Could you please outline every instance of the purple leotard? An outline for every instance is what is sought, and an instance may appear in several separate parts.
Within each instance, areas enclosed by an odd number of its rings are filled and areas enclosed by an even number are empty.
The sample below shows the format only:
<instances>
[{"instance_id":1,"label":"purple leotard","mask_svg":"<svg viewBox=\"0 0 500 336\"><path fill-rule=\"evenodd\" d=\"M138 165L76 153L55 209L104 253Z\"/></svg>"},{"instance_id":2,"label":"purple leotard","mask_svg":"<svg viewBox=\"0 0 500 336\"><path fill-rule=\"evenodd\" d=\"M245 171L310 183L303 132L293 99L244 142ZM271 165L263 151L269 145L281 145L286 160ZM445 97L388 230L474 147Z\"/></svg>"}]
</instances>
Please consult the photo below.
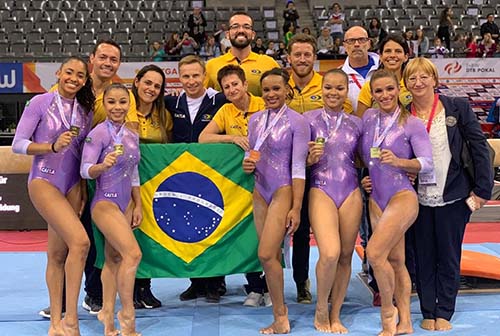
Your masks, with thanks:
<instances>
[{"instance_id":1,"label":"purple leotard","mask_svg":"<svg viewBox=\"0 0 500 336\"><path fill-rule=\"evenodd\" d=\"M379 158L371 158L370 150L373 145L375 130L380 115L380 134L384 130L389 123L393 114L386 113L376 109L368 109L363 116L363 134L361 140L361 151L363 160L365 164L369 169L369 173L372 183L372 192L371 196L381 209L384 210L393 195L400 191L405 190L415 191L405 171L386 164L381 164ZM381 149L389 149L399 158L410 159L417 158L421 165L420 173L427 173L433 171L432 149L427 132L423 124L415 117L409 116L403 126L397 121L391 126L387 135L380 146Z\"/></svg>"},{"instance_id":2,"label":"purple leotard","mask_svg":"<svg viewBox=\"0 0 500 336\"><path fill-rule=\"evenodd\" d=\"M28 183L34 179L43 179L56 187L65 196L80 180L79 169L83 142L89 131L92 119L92 113L86 113L76 100L72 100L61 97L63 112L59 111L56 99L57 92L51 92L36 96L27 104L19 122L13 142L12 148L15 153L26 154L28 147L31 143L54 143L61 134L69 130L68 126L72 123L80 128L79 135L73 138L70 144L59 152L35 155L29 176ZM77 104L73 117L73 104Z\"/></svg>"},{"instance_id":3,"label":"purple leotard","mask_svg":"<svg viewBox=\"0 0 500 336\"><path fill-rule=\"evenodd\" d=\"M309 127L304 117L290 108L286 107L284 112L271 130L270 134L264 141L259 149L261 154L260 159L256 164L255 177L255 188L262 196L268 205L271 202L273 195L277 189L284 186L291 185L294 178L305 179L305 163L308 151ZM249 122L248 129L250 147L254 149L259 136L263 134L265 129L271 124L279 111L265 110L256 113L251 118Z\"/></svg>"},{"instance_id":4,"label":"purple leotard","mask_svg":"<svg viewBox=\"0 0 500 336\"><path fill-rule=\"evenodd\" d=\"M91 208L93 208L97 202L105 200L115 203L124 212L130 202L132 187L139 186L138 163L140 158L139 143L139 138L137 134L125 127L124 126L121 142L124 151L122 155L118 156L116 164L102 174L97 178L95 195L92 201ZM115 142L108 127L111 125L112 130L117 134L122 125L118 125L107 120L96 126L89 134L84 144L82 160L81 173L82 177L89 178L88 169L93 165L97 163L102 163L106 155L114 151Z\"/></svg>"},{"instance_id":5,"label":"purple leotard","mask_svg":"<svg viewBox=\"0 0 500 336\"><path fill-rule=\"evenodd\" d=\"M320 136L326 140L323 155L317 163L311 166L311 187L318 188L327 194L339 209L345 200L358 186L358 176L354 161L358 146L358 141L361 135L362 129L362 122L358 117L341 112L327 112L323 108L314 110L305 113L304 116L309 122L311 129L311 140L314 141Z\"/></svg>"}]
</instances>

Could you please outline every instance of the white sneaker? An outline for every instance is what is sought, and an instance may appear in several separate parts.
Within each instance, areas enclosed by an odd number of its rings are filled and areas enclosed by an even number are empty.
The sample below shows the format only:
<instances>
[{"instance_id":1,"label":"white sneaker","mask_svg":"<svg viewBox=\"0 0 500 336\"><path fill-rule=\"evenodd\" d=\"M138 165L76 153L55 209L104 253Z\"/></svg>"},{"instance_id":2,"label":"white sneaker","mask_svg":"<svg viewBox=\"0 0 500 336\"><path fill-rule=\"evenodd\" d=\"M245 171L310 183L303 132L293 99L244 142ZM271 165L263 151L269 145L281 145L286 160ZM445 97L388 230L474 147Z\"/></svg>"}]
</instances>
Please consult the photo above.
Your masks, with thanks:
<instances>
[{"instance_id":1,"label":"white sneaker","mask_svg":"<svg viewBox=\"0 0 500 336\"><path fill-rule=\"evenodd\" d=\"M243 304L245 306L258 307L260 306L263 299L263 295L258 293L252 292L250 292L245 300Z\"/></svg>"},{"instance_id":2,"label":"white sneaker","mask_svg":"<svg viewBox=\"0 0 500 336\"><path fill-rule=\"evenodd\" d=\"M265 292L267 293L264 293L263 298L263 302L264 306L269 307L271 307L273 305L272 302L269 292Z\"/></svg>"}]
</instances>

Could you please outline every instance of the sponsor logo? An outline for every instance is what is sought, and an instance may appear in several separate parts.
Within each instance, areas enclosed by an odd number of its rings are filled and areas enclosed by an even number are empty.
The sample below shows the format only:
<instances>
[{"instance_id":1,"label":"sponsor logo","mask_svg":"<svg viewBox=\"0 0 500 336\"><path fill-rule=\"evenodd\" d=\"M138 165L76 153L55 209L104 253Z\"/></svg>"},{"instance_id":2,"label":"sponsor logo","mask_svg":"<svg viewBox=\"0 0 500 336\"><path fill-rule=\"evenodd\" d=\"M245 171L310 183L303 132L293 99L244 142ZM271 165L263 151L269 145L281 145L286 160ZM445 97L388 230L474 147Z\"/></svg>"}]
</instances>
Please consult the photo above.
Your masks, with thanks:
<instances>
[{"instance_id":1,"label":"sponsor logo","mask_svg":"<svg viewBox=\"0 0 500 336\"><path fill-rule=\"evenodd\" d=\"M252 69L251 72L252 74L259 75L263 73L258 69Z\"/></svg>"},{"instance_id":2,"label":"sponsor logo","mask_svg":"<svg viewBox=\"0 0 500 336\"><path fill-rule=\"evenodd\" d=\"M4 63L0 65L0 93L23 93L23 68L21 63Z\"/></svg>"},{"instance_id":3,"label":"sponsor logo","mask_svg":"<svg viewBox=\"0 0 500 336\"><path fill-rule=\"evenodd\" d=\"M212 115L208 114L204 114L202 117L202 121L208 121L212 120Z\"/></svg>"},{"instance_id":4,"label":"sponsor logo","mask_svg":"<svg viewBox=\"0 0 500 336\"><path fill-rule=\"evenodd\" d=\"M105 192L104 195L104 197L109 198L117 198L118 196L116 192Z\"/></svg>"},{"instance_id":5,"label":"sponsor logo","mask_svg":"<svg viewBox=\"0 0 500 336\"><path fill-rule=\"evenodd\" d=\"M183 114L179 113L174 113L174 118L180 118L184 119L187 117Z\"/></svg>"},{"instance_id":6,"label":"sponsor logo","mask_svg":"<svg viewBox=\"0 0 500 336\"><path fill-rule=\"evenodd\" d=\"M450 75L456 73L458 73L462 68L462 66L456 61L451 63L446 64L444 68L445 72L446 72Z\"/></svg>"},{"instance_id":7,"label":"sponsor logo","mask_svg":"<svg viewBox=\"0 0 500 336\"><path fill-rule=\"evenodd\" d=\"M7 182L8 178L0 175L0 184L4 184L3 185L7 184ZM0 199L1 201L1 197Z\"/></svg>"},{"instance_id":8,"label":"sponsor logo","mask_svg":"<svg viewBox=\"0 0 500 336\"><path fill-rule=\"evenodd\" d=\"M40 170L42 173L47 174L53 175L55 174L55 170L51 168L47 167L41 167Z\"/></svg>"},{"instance_id":9,"label":"sponsor logo","mask_svg":"<svg viewBox=\"0 0 500 336\"><path fill-rule=\"evenodd\" d=\"M313 101L320 101L322 99L321 95L314 95L310 97L310 100Z\"/></svg>"}]
</instances>

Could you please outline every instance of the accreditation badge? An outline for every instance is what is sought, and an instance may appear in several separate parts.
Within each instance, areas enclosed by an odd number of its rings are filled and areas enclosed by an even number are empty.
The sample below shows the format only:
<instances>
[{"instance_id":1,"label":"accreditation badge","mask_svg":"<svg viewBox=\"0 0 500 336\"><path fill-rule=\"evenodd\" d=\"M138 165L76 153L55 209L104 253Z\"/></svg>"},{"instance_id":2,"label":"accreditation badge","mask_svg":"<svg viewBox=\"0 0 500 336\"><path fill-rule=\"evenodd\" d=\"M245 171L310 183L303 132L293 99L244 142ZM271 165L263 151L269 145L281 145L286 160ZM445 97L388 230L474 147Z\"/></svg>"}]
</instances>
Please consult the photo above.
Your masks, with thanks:
<instances>
[{"instance_id":1,"label":"accreditation badge","mask_svg":"<svg viewBox=\"0 0 500 336\"><path fill-rule=\"evenodd\" d=\"M124 153L124 148L123 144L115 144L114 147L114 151L115 151L117 155L123 155Z\"/></svg>"},{"instance_id":2,"label":"accreditation badge","mask_svg":"<svg viewBox=\"0 0 500 336\"><path fill-rule=\"evenodd\" d=\"M380 158L381 152L381 151L380 147L371 147L370 150L370 158Z\"/></svg>"},{"instance_id":3,"label":"accreditation badge","mask_svg":"<svg viewBox=\"0 0 500 336\"><path fill-rule=\"evenodd\" d=\"M434 170L432 172L426 173L419 173L418 176L419 180L419 184L424 185L436 185L436 178Z\"/></svg>"}]
</instances>

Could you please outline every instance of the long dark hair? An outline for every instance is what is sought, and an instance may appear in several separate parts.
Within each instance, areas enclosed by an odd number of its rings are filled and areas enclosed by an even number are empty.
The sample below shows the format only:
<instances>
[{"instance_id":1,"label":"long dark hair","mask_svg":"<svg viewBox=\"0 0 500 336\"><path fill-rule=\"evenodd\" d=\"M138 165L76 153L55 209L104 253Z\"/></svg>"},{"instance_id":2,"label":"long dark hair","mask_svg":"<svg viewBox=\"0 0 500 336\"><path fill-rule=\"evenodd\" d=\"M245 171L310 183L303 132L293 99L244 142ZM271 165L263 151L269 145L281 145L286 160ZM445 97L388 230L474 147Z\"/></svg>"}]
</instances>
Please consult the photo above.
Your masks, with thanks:
<instances>
[{"instance_id":1,"label":"long dark hair","mask_svg":"<svg viewBox=\"0 0 500 336\"><path fill-rule=\"evenodd\" d=\"M71 61L75 60L81 63L85 66L86 74L86 80L82 88L77 92L75 97L77 101L83 108L86 114L87 114L94 110L95 96L92 89L92 80L88 68L88 63L82 58L78 56L72 56L65 59L61 64L60 69L66 64Z\"/></svg>"},{"instance_id":2,"label":"long dark hair","mask_svg":"<svg viewBox=\"0 0 500 336\"><path fill-rule=\"evenodd\" d=\"M166 79L165 75L162 69L157 66L153 64L145 66L138 72L132 85L132 89L131 90L134 95L136 102L136 107L139 108L140 104L139 96L135 82L140 81L147 72L152 71L158 73L162 78L162 84L160 89L160 93L153 103L153 114L156 110L158 114L160 131L161 133L162 143L166 143L168 139L166 129L167 117L166 113L168 113L165 108L164 101L164 95Z\"/></svg>"},{"instance_id":3,"label":"long dark hair","mask_svg":"<svg viewBox=\"0 0 500 336\"><path fill-rule=\"evenodd\" d=\"M288 93L286 99L288 100L292 100L294 96L294 92L292 88L289 83L290 75L287 71L281 68L276 67L264 72L261 76L260 81L261 87L262 85L262 80L271 75L281 76L285 84L285 87L288 88Z\"/></svg>"},{"instance_id":4,"label":"long dark hair","mask_svg":"<svg viewBox=\"0 0 500 336\"><path fill-rule=\"evenodd\" d=\"M382 55L385 46L389 41L393 41L401 46L403 50L405 55L409 56L410 54L410 50L408 44L404 38L400 35L396 34L388 34L379 45L379 54ZM401 75L403 72L405 67L408 62L409 61L407 61L402 64L401 69ZM383 69L384 67L382 62L380 62L380 64L379 69Z\"/></svg>"}]
</instances>

